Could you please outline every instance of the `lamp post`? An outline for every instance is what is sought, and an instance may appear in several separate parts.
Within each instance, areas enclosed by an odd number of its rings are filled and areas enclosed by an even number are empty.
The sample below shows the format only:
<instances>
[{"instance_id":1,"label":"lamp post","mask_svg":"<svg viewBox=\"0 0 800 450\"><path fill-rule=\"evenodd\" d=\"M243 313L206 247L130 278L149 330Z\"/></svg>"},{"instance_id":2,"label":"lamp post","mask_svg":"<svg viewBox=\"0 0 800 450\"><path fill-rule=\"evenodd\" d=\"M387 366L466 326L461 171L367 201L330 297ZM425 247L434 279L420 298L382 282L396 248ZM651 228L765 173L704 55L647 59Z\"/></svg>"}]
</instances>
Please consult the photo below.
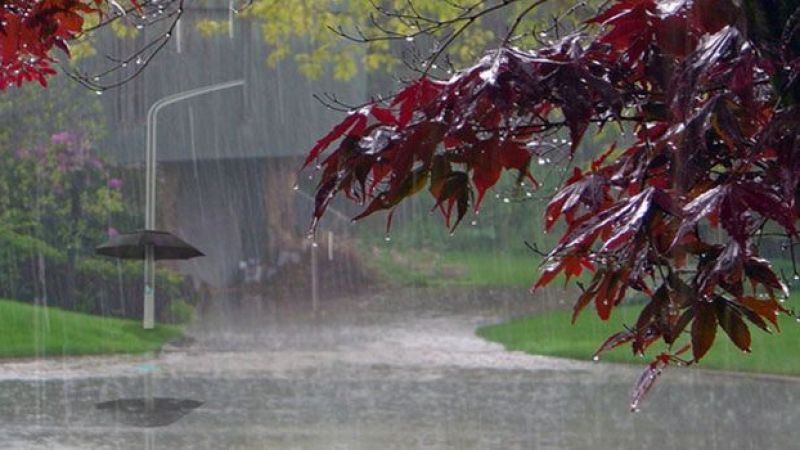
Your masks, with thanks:
<instances>
[{"instance_id":1,"label":"lamp post","mask_svg":"<svg viewBox=\"0 0 800 450\"><path fill-rule=\"evenodd\" d=\"M207 86L169 95L154 102L148 111L146 125L146 174L145 187L146 191L145 206L145 230L154 230L156 222L156 184L157 140L157 119L159 111L166 106L195 97L221 90L244 86L245 81L241 79ZM149 245L145 249L144 278L144 298L143 329L154 329L155 321L154 283L155 279L155 258L153 246Z\"/></svg>"}]
</instances>

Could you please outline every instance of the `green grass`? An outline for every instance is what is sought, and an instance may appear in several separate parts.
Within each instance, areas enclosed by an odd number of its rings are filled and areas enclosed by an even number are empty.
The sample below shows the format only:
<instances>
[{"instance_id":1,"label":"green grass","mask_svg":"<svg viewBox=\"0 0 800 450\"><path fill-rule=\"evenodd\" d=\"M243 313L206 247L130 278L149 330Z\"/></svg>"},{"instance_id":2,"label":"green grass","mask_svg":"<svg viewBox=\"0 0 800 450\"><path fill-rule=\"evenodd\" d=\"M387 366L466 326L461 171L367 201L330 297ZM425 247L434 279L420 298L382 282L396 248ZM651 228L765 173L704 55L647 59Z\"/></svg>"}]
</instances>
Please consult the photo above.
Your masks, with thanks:
<instances>
[{"instance_id":1,"label":"green grass","mask_svg":"<svg viewBox=\"0 0 800 450\"><path fill-rule=\"evenodd\" d=\"M422 250L398 251L390 247L376 249L371 265L392 283L403 285L442 287L451 286L504 287L528 288L536 280L540 259L530 252L522 253L449 251L435 252Z\"/></svg>"},{"instance_id":2,"label":"green grass","mask_svg":"<svg viewBox=\"0 0 800 450\"><path fill-rule=\"evenodd\" d=\"M642 306L622 306L615 310L610 320L604 323L588 307L574 325L570 325L571 311L551 312L480 328L476 333L483 338L504 345L507 350L520 351L533 354L588 360L602 343L611 335L621 330L623 324L633 325ZM698 366L702 368L723 370L791 375L800 375L800 325L792 318L783 316L780 321L781 333L768 334L755 327L750 327L752 338L751 353L747 354L736 348L722 330L718 329L714 345ZM601 360L622 363L645 364L664 348L655 345L649 349L646 358L632 356L629 344L602 354ZM794 295L791 303L797 306L800 296Z\"/></svg>"},{"instance_id":3,"label":"green grass","mask_svg":"<svg viewBox=\"0 0 800 450\"><path fill-rule=\"evenodd\" d=\"M182 332L181 327L170 325L158 325L154 330L142 330L140 322L136 321L88 315L51 308L47 309L9 300L0 300L0 357L6 358L11 357L86 355L117 353L141 353L157 350L166 342L180 336Z\"/></svg>"}]
</instances>

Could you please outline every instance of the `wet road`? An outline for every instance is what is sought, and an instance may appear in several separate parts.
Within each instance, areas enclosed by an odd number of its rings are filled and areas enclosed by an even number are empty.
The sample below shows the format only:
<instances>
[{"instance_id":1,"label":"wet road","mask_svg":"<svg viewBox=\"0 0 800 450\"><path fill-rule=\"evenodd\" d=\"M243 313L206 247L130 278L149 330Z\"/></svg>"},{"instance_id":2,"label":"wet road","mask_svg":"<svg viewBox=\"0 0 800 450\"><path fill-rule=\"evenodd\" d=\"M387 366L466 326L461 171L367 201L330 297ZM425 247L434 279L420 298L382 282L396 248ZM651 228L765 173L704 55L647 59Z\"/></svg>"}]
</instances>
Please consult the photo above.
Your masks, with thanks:
<instances>
[{"instance_id":1,"label":"wet road","mask_svg":"<svg viewBox=\"0 0 800 450\"><path fill-rule=\"evenodd\" d=\"M630 367L567 361L508 352L473 335L476 326L558 304L558 297L537 301L509 291L462 291L443 294L437 291L405 290L384 292L322 304L315 316L302 301L289 304L250 299L239 313L215 310L192 328L196 343L151 357L77 358L61 360L5 362L0 367L0 448L309 449L518 449L798 449L800 384L793 380L757 378L686 370L668 371L640 413L628 413L626 396L639 371ZM205 403L176 423L161 428L138 428L116 422L114 417L93 407L96 402L143 395L148 388L155 396L196 399Z\"/></svg>"}]
</instances>

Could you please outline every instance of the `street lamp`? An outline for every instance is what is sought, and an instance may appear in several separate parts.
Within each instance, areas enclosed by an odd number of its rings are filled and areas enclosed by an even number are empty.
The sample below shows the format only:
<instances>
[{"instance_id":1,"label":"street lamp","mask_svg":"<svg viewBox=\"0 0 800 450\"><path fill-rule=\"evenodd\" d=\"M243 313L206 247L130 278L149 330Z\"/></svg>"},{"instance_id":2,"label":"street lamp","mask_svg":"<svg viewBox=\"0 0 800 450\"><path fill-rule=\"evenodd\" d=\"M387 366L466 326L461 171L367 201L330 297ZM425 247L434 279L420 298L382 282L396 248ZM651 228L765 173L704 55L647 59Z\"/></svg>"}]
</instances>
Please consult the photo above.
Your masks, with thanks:
<instances>
[{"instance_id":1,"label":"street lamp","mask_svg":"<svg viewBox=\"0 0 800 450\"><path fill-rule=\"evenodd\" d=\"M157 122L158 112L166 106L195 97L221 90L244 86L245 81L241 79L207 86L173 94L158 100L150 107L147 114L146 129L146 171L145 230L154 230L156 222L156 173L157 151ZM155 253L153 245L147 245L145 249L144 278L144 298L143 329L154 329L155 321L154 283L155 279Z\"/></svg>"}]
</instances>

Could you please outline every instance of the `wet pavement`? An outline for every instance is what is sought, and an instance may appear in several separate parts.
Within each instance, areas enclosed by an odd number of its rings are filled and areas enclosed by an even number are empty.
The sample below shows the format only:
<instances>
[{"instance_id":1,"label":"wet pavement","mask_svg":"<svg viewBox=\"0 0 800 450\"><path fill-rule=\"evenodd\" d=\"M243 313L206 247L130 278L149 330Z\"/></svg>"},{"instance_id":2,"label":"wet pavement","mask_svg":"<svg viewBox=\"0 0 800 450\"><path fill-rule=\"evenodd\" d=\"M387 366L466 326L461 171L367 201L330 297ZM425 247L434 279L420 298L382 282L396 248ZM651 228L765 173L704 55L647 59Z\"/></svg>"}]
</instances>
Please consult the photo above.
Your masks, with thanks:
<instances>
[{"instance_id":1,"label":"wet pavement","mask_svg":"<svg viewBox=\"0 0 800 450\"><path fill-rule=\"evenodd\" d=\"M4 362L0 366L0 448L113 449L143 448L242 449L641 449L798 449L800 384L798 380L669 369L639 414L627 411L628 393L640 370L634 368L511 353L474 335L475 327L561 304L560 295L534 300L520 292L475 290L449 291L407 289L382 291L345 300L323 301L312 315L309 302L273 302L259 298L246 299L239 308L219 307L192 326L193 345L170 348L158 355ZM143 428L124 423L95 403L145 396L194 400L204 403L167 427Z\"/></svg>"}]
</instances>

